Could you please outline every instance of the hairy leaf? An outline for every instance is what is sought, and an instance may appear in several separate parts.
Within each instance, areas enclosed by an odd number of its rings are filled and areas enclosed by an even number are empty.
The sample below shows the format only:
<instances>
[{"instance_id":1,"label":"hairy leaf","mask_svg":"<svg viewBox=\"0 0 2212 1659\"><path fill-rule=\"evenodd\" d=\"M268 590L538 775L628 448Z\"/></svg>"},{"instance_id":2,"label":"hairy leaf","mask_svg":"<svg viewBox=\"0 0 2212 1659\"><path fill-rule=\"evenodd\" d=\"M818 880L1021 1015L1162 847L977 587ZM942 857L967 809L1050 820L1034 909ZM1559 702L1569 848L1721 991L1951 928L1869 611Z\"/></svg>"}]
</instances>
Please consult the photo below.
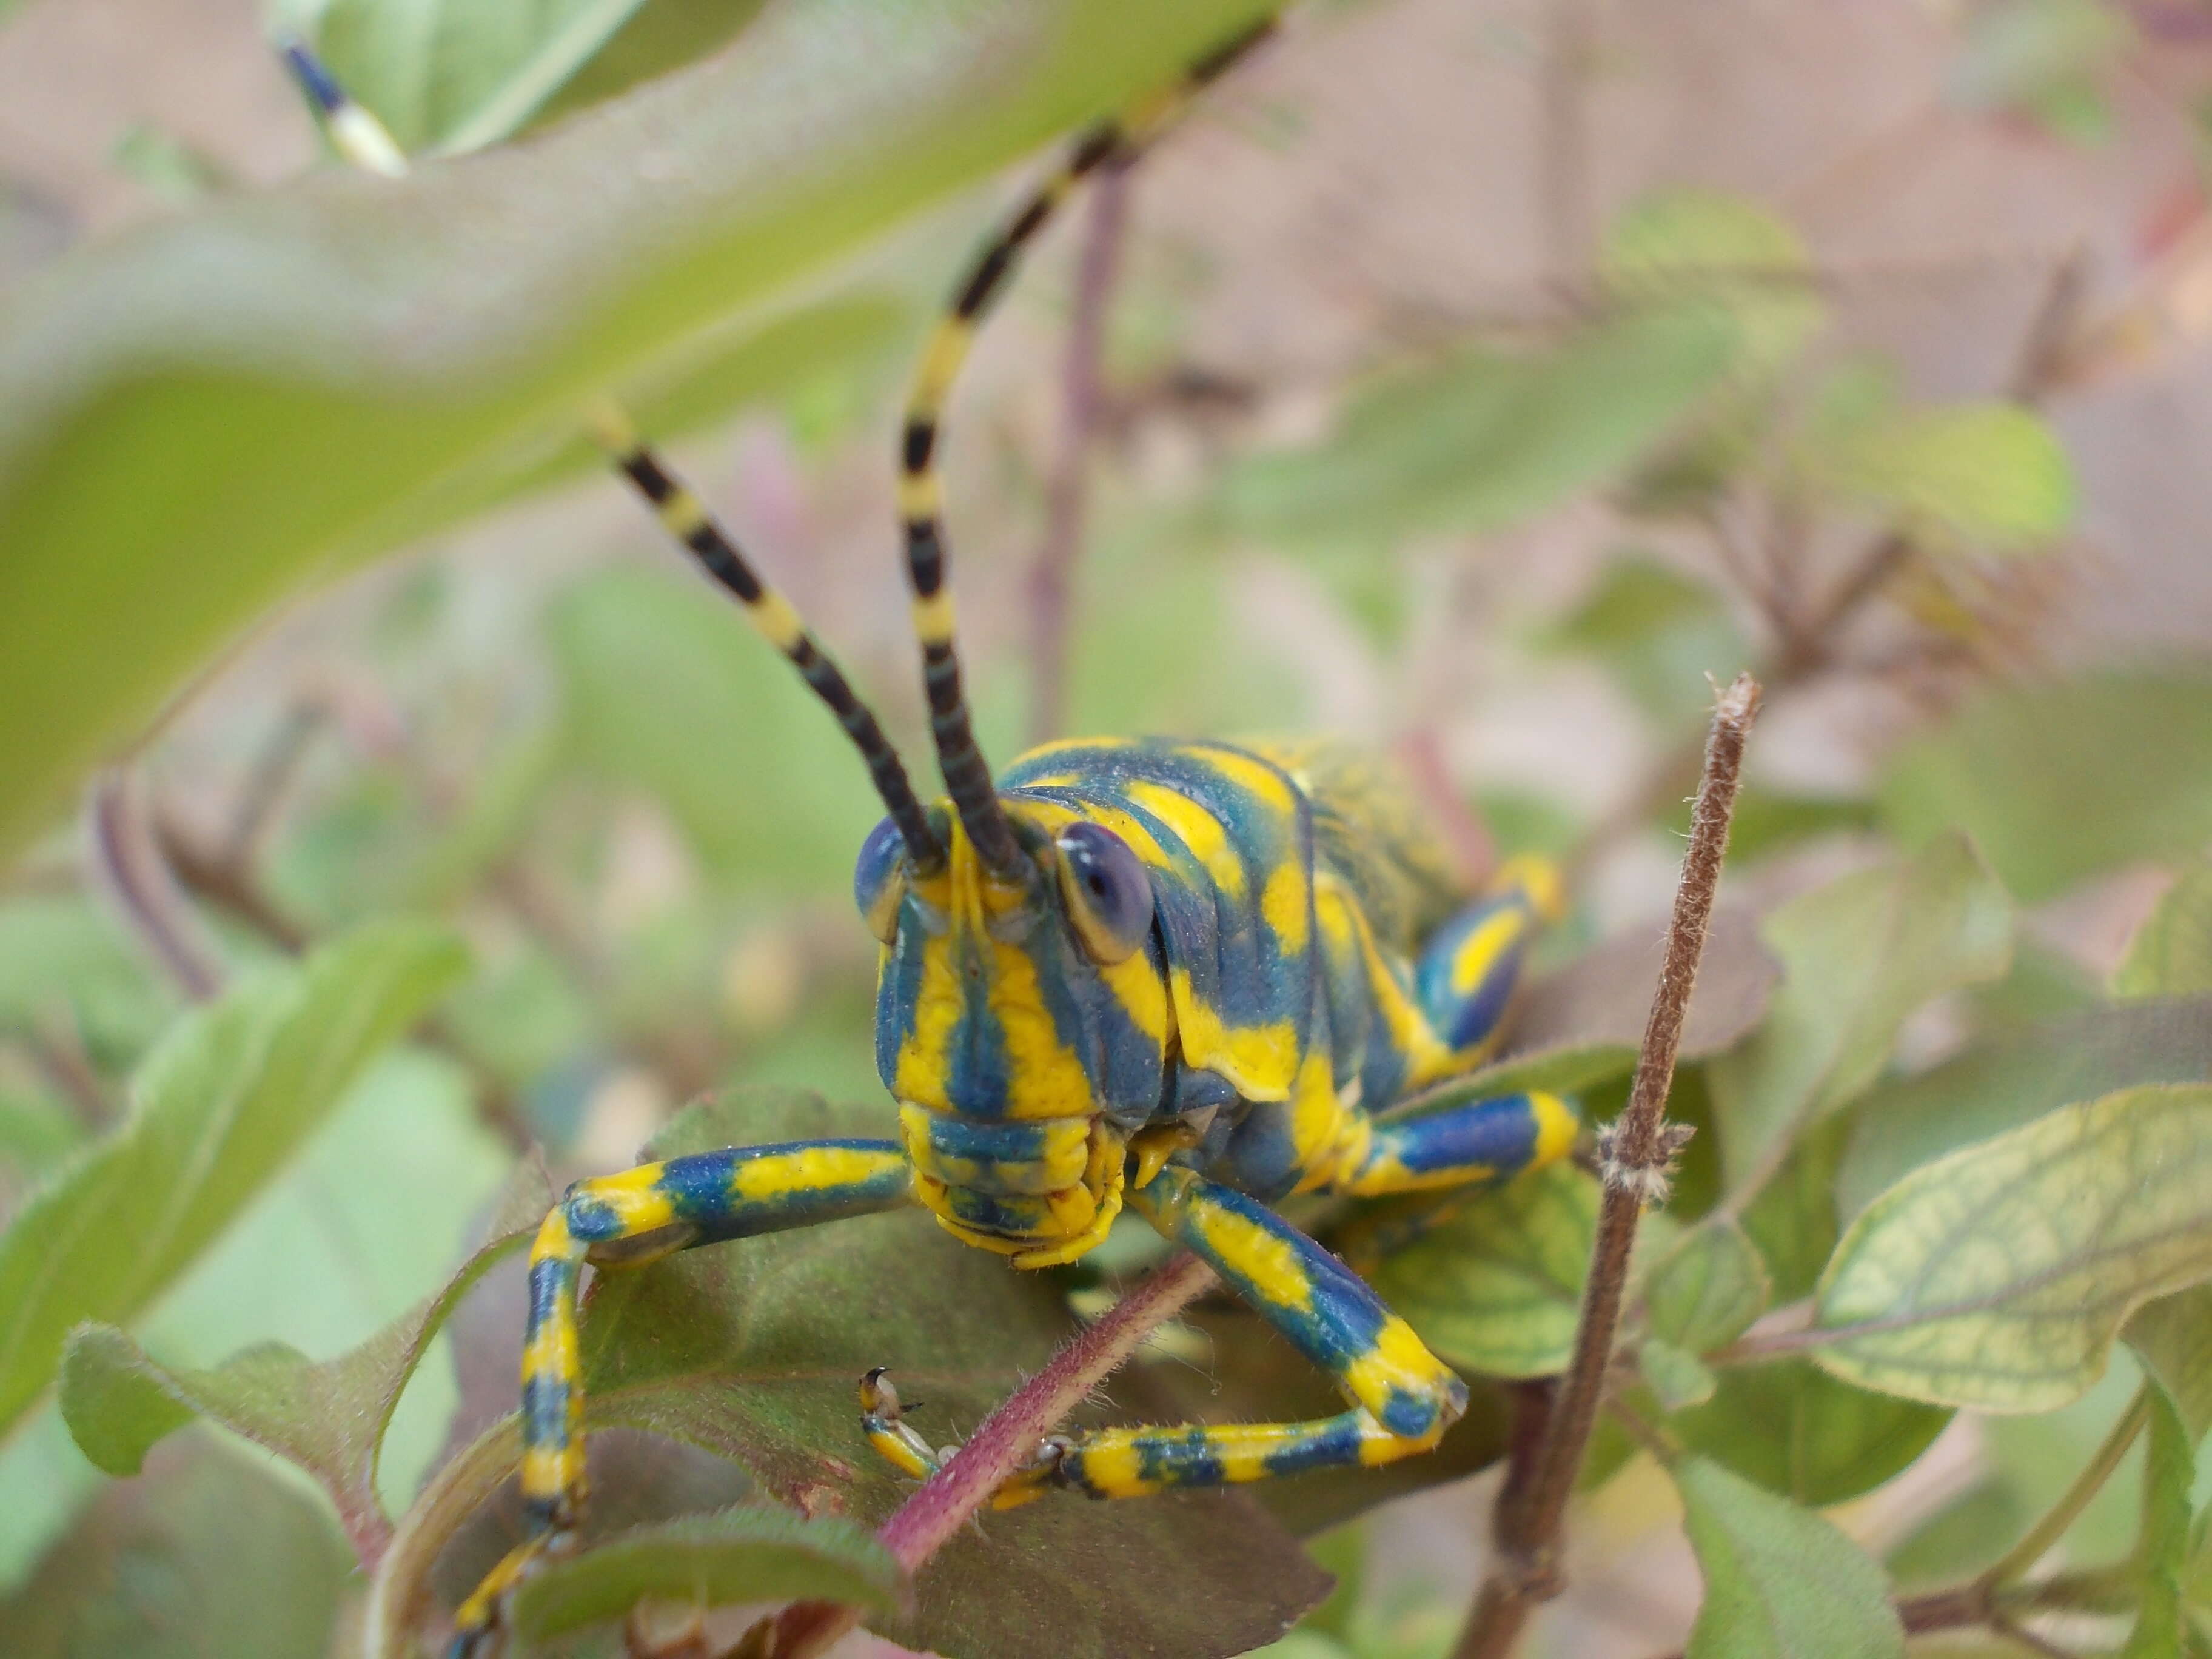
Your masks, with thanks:
<instances>
[{"instance_id":1,"label":"hairy leaf","mask_svg":"<svg viewBox=\"0 0 2212 1659\"><path fill-rule=\"evenodd\" d=\"M1784 981L1765 1024L1744 1045L1711 1062L1708 1073L1731 1186L1770 1174L1788 1142L1801 1128L1863 1092L1877 1078L1905 1018L1936 994L2002 974L2009 958L2012 915L2004 891L1963 838L1946 836L1897 865L1850 874L1776 908L1763 919L1760 935L1783 963Z\"/></svg>"},{"instance_id":2,"label":"hairy leaf","mask_svg":"<svg viewBox=\"0 0 2212 1659\"><path fill-rule=\"evenodd\" d=\"M2212 997L2212 863L2200 860L2186 868L2134 935L2113 980L2114 993L2124 997Z\"/></svg>"},{"instance_id":3,"label":"hairy leaf","mask_svg":"<svg viewBox=\"0 0 2212 1659\"><path fill-rule=\"evenodd\" d=\"M228 197L54 262L0 307L0 848L13 848L52 810L72 776L151 712L198 664L343 546L355 557L382 549L375 528L463 461L522 447L574 424L574 406L827 268L901 216L1172 77L1197 55L1269 9L1256 0L1074 0L980 9L965 0L803 0L766 15L731 52L565 122L539 141L390 181L330 172L252 196Z\"/></svg>"},{"instance_id":4,"label":"hairy leaf","mask_svg":"<svg viewBox=\"0 0 2212 1659\"><path fill-rule=\"evenodd\" d=\"M556 1563L527 1582L515 1600L515 1629L526 1640L541 1640L586 1625L623 1618L641 1598L654 1597L700 1607L813 1598L858 1605L881 1614L895 1613L904 1597L905 1576L888 1551L865 1530L836 1516L808 1521L773 1505L741 1505L721 1511L633 1529L580 1554Z\"/></svg>"},{"instance_id":5,"label":"hairy leaf","mask_svg":"<svg viewBox=\"0 0 2212 1659\"><path fill-rule=\"evenodd\" d=\"M1880 1568L1831 1523L1739 1478L1703 1457L1686 1457L1673 1471L1686 1507L1686 1526L1705 1583L1705 1596L1689 1638L1688 1659L1902 1659L1905 1638Z\"/></svg>"},{"instance_id":6,"label":"hairy leaf","mask_svg":"<svg viewBox=\"0 0 2212 1659\"><path fill-rule=\"evenodd\" d=\"M1723 1369L1711 1401L1672 1415L1668 1425L1686 1444L1746 1478L1808 1507L1826 1507L1871 1491L1911 1465L1950 1421L1950 1410L1863 1389L1828 1376L1804 1360Z\"/></svg>"},{"instance_id":7,"label":"hairy leaf","mask_svg":"<svg viewBox=\"0 0 2212 1659\"><path fill-rule=\"evenodd\" d=\"M167 1368L149 1358L125 1333L108 1325L87 1324L72 1332L63 1364L60 1400L73 1435L88 1458L112 1474L135 1474L155 1443L202 1414L294 1462L325 1489L356 1541L383 1535L376 1478L380 1453L400 1396L453 1308L489 1267L526 1240L551 1201L542 1170L526 1164L495 1206L488 1240L442 1289L357 1347L332 1360L316 1364L282 1342L256 1345L209 1371Z\"/></svg>"},{"instance_id":8,"label":"hairy leaf","mask_svg":"<svg viewBox=\"0 0 2212 1659\"><path fill-rule=\"evenodd\" d=\"M129 1119L25 1203L0 1243L0 1427L17 1419L50 1382L70 1328L83 1319L126 1320L137 1315L241 1212L381 1051L465 969L465 954L449 933L422 924L397 921L369 926L319 950L300 969L270 969L184 1018L138 1072Z\"/></svg>"},{"instance_id":9,"label":"hairy leaf","mask_svg":"<svg viewBox=\"0 0 2212 1659\"><path fill-rule=\"evenodd\" d=\"M1967 832L2008 889L2024 902L2040 902L2087 876L2136 860L2194 855L2212 835L2212 685L2183 673L2102 673L2072 682L1995 688L1968 702L1947 725L1903 744L1890 758L1880 794L1890 829L1910 844L1957 830Z\"/></svg>"},{"instance_id":10,"label":"hairy leaf","mask_svg":"<svg viewBox=\"0 0 2212 1659\"><path fill-rule=\"evenodd\" d=\"M1502 1377L1531 1377L1557 1373L1570 1354L1595 1230L1598 1191L1592 1177L1571 1165L1556 1165L1468 1200L1456 1214L1418 1241L1391 1252L1370 1275L1376 1290L1444 1359L1470 1371Z\"/></svg>"},{"instance_id":11,"label":"hairy leaf","mask_svg":"<svg viewBox=\"0 0 2212 1659\"><path fill-rule=\"evenodd\" d=\"M1951 1150L2022 1125L2059 1106L2090 1100L2133 1085L2212 1079L2212 996L2187 1000L2149 1002L2124 1006L2097 1006L2022 1030L2005 1031L1915 1077L1878 1086L1862 1101L1853 1115L1850 1146L1836 1182L1837 1200L1846 1216L1856 1213L1904 1175Z\"/></svg>"},{"instance_id":12,"label":"hairy leaf","mask_svg":"<svg viewBox=\"0 0 2212 1659\"><path fill-rule=\"evenodd\" d=\"M1663 1408L1671 1413L1704 1403L1712 1398L1718 1386L1718 1376L1692 1352L1662 1338L1647 1336L1638 1349L1638 1364L1642 1376Z\"/></svg>"},{"instance_id":13,"label":"hairy leaf","mask_svg":"<svg viewBox=\"0 0 2212 1659\"><path fill-rule=\"evenodd\" d=\"M1703 1354L1735 1339L1765 1310L1771 1288L1766 1267L1751 1238L1733 1219L1717 1216L1690 1230L1651 1269L1645 1285L1644 1302L1649 1329L1656 1335L1692 1353Z\"/></svg>"},{"instance_id":14,"label":"hairy leaf","mask_svg":"<svg viewBox=\"0 0 2212 1659\"><path fill-rule=\"evenodd\" d=\"M1840 1376L1906 1397L2000 1411L2044 1411L2078 1396L2103 1372L2114 1334L2136 1305L2212 1275L2212 1086L2148 1085L2058 1109L2022 1127L1959 1151L1912 1172L1869 1206L1847 1231L1817 1289L1818 1362Z\"/></svg>"}]
</instances>

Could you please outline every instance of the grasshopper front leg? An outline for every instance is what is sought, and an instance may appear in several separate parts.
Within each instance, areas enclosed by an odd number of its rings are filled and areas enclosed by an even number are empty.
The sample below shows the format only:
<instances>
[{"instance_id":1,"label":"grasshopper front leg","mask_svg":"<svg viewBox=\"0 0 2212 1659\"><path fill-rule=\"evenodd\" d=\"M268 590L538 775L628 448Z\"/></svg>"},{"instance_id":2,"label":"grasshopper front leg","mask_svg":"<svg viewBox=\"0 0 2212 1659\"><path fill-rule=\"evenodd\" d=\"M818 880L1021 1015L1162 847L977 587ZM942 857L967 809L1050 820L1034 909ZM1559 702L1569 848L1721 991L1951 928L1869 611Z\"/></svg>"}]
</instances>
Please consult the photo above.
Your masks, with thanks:
<instances>
[{"instance_id":1,"label":"grasshopper front leg","mask_svg":"<svg viewBox=\"0 0 2212 1659\"><path fill-rule=\"evenodd\" d=\"M679 1158L574 1184L543 1223L532 1251L522 1367L522 1483L528 1537L493 1568L457 1613L450 1659L480 1659L493 1650L509 1592L576 1525L585 1493L577 1309L579 1279L586 1262L603 1269L640 1265L682 1249L896 1208L913 1201L911 1169L898 1142L876 1139L826 1139L719 1151Z\"/></svg>"}]
</instances>

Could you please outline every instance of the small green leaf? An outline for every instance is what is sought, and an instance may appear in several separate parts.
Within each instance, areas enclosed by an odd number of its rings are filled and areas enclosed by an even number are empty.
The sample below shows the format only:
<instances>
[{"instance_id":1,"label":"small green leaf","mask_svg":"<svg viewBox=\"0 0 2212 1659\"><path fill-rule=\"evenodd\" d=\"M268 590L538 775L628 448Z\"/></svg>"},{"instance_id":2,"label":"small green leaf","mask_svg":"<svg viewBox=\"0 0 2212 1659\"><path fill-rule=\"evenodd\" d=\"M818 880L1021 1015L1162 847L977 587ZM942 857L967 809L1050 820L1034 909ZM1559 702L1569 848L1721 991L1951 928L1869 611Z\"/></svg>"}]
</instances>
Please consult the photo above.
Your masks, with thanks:
<instances>
[{"instance_id":1,"label":"small green leaf","mask_svg":"<svg viewBox=\"0 0 2212 1659\"><path fill-rule=\"evenodd\" d=\"M2026 1029L1999 1034L1914 1077L1880 1085L1862 1101L1852 1115L1850 1146L1835 1184L1837 1201L1849 1217L1911 1170L1958 1147L2020 1127L2060 1106L2074 1104L2139 1084L2193 1082L2212 1077L2212 996L2188 1000L2095 1006Z\"/></svg>"},{"instance_id":2,"label":"small green leaf","mask_svg":"<svg viewBox=\"0 0 2212 1659\"><path fill-rule=\"evenodd\" d=\"M866 1531L836 1516L807 1520L774 1506L751 1504L635 1528L603 1541L585 1553L555 1562L525 1583L514 1602L515 1629L526 1640L540 1641L584 1626L623 1618L640 1601L649 1597L703 1607L736 1603L817 1599L860 1606L883 1614L896 1612L906 1595L905 1576L888 1551Z\"/></svg>"},{"instance_id":3,"label":"small green leaf","mask_svg":"<svg viewBox=\"0 0 2212 1659\"><path fill-rule=\"evenodd\" d=\"M2200 860L2184 871L2136 932L2113 979L2113 991L2120 997L2179 997L2212 994L2212 863Z\"/></svg>"},{"instance_id":4,"label":"small green leaf","mask_svg":"<svg viewBox=\"0 0 2212 1659\"><path fill-rule=\"evenodd\" d=\"M1830 1522L1735 1476L1714 1462L1695 1456L1683 1460L1673 1471L1686 1507L1686 1526L1705 1579L1705 1595L1689 1639L1686 1659L1902 1659L1905 1638L1880 1568Z\"/></svg>"},{"instance_id":5,"label":"small green leaf","mask_svg":"<svg viewBox=\"0 0 2212 1659\"><path fill-rule=\"evenodd\" d=\"M325 1488L352 1535L360 1538L381 1528L376 1475L380 1453L400 1396L453 1308L488 1268L528 1239L552 1199L542 1170L530 1164L518 1170L495 1208L488 1240L440 1291L357 1347L333 1360L315 1364L283 1343L258 1344L209 1371L166 1368L150 1358L123 1332L107 1325L85 1324L72 1331L61 1371L61 1406L77 1443L89 1459L111 1474L135 1474L153 1444L197 1416L205 1416L295 1463Z\"/></svg>"},{"instance_id":6,"label":"small green leaf","mask_svg":"<svg viewBox=\"0 0 2212 1659\"><path fill-rule=\"evenodd\" d=\"M392 922L370 926L317 951L300 969L270 969L183 1018L138 1072L129 1120L26 1202L0 1240L0 1426L13 1423L46 1388L71 1328L84 1319L130 1319L148 1305L246 1206L385 1047L416 1019L466 967L466 954L450 933L420 923Z\"/></svg>"},{"instance_id":7,"label":"small green leaf","mask_svg":"<svg viewBox=\"0 0 2212 1659\"><path fill-rule=\"evenodd\" d=\"M2075 512L2077 490L2070 462L2055 434L2039 416L2014 403L1995 402L1904 410L1802 451L1801 470L1814 488L1893 516L1909 532L1940 544L1945 536L1996 550L2028 550L2045 545L2069 529Z\"/></svg>"},{"instance_id":8,"label":"small green leaf","mask_svg":"<svg viewBox=\"0 0 2212 1659\"><path fill-rule=\"evenodd\" d=\"M181 1004L173 987L159 978L114 918L88 898L73 895L23 897L0 906L0 1030L17 1033L57 1030L73 1034L98 1067L120 1069L134 1062L176 1015Z\"/></svg>"},{"instance_id":9,"label":"small green leaf","mask_svg":"<svg viewBox=\"0 0 2212 1659\"><path fill-rule=\"evenodd\" d=\"M1817 1290L1818 1362L1841 1377L1907 1397L1998 1411L2043 1411L2076 1397L2104 1372L2112 1337L2134 1307L2212 1276L2212 1087L2148 1085L2057 1110L2021 1128L1962 1149L1912 1172L1869 1206L1846 1231Z\"/></svg>"},{"instance_id":10,"label":"small green leaf","mask_svg":"<svg viewBox=\"0 0 2212 1659\"><path fill-rule=\"evenodd\" d=\"M1644 1292L1649 1329L1656 1335L1692 1354L1704 1354L1730 1341L1749 1327L1766 1308L1771 1289L1766 1267L1747 1234L1731 1218L1716 1217L1692 1229L1651 1270Z\"/></svg>"},{"instance_id":11,"label":"small green leaf","mask_svg":"<svg viewBox=\"0 0 2212 1659\"><path fill-rule=\"evenodd\" d=\"M1598 1192L1593 1177L1569 1165L1556 1165L1478 1197L1428 1236L1389 1255L1372 1275L1376 1291L1447 1360L1471 1371L1506 1378L1555 1375L1570 1355L1595 1230Z\"/></svg>"},{"instance_id":12,"label":"small green leaf","mask_svg":"<svg viewBox=\"0 0 2212 1659\"><path fill-rule=\"evenodd\" d=\"M1868 1391L1828 1376L1807 1361L1790 1360L1722 1370L1711 1400L1672 1415L1668 1425L1686 1445L1771 1491L1815 1509L1840 1503L1875 1489L1913 1463L1952 1419L1947 1408Z\"/></svg>"},{"instance_id":13,"label":"small green leaf","mask_svg":"<svg viewBox=\"0 0 2212 1659\"><path fill-rule=\"evenodd\" d=\"M1727 371L1737 347L1736 331L1723 315L1673 308L1633 313L1593 325L1549 350L1520 356L1469 348L1437 367L1392 374L1368 388L1346 408L1335 436L1318 448L1265 453L1240 463L1225 484L1224 507L1237 529L1290 543L1370 545L1424 532L1493 530L1533 515L1620 473L1661 438Z\"/></svg>"},{"instance_id":14,"label":"small green leaf","mask_svg":"<svg viewBox=\"0 0 2212 1659\"><path fill-rule=\"evenodd\" d=\"M112 164L157 198L173 206L186 206L216 191L232 186L236 181L223 163L175 134L143 121L130 127L117 139L109 155Z\"/></svg>"},{"instance_id":15,"label":"small green leaf","mask_svg":"<svg viewBox=\"0 0 2212 1659\"><path fill-rule=\"evenodd\" d=\"M2134 1624L2118 1659L2166 1659L2181 1651L2183 1631L2183 1572L2191 1553L2191 1492L2195 1476L2197 1431L2185 1425L2174 1401L2160 1388L2150 1389L2150 1416L2145 1466L2141 1532L2136 1555L2142 1575L2142 1596Z\"/></svg>"},{"instance_id":16,"label":"small green leaf","mask_svg":"<svg viewBox=\"0 0 2212 1659\"><path fill-rule=\"evenodd\" d=\"M1939 993L2000 975L2010 958L2012 918L2007 895L1963 837L1937 838L1908 860L1842 878L1777 907L1764 918L1760 935L1783 963L1784 980L1765 1023L1744 1045L1711 1062L1709 1073L1730 1183L1736 1186L1769 1172L1801 1128L1856 1097L1876 1079L1905 1018Z\"/></svg>"},{"instance_id":17,"label":"small green leaf","mask_svg":"<svg viewBox=\"0 0 2212 1659\"><path fill-rule=\"evenodd\" d=\"M1852 1115L1842 1113L1799 1136L1773 1176L1765 1182L1741 1216L1742 1227L1759 1249L1771 1282L1771 1297L1779 1302L1795 1301L1810 1294L1838 1238L1842 1226L1835 1196L1837 1176Z\"/></svg>"},{"instance_id":18,"label":"small green leaf","mask_svg":"<svg viewBox=\"0 0 2212 1659\"><path fill-rule=\"evenodd\" d=\"M1970 835L2007 887L2024 903L2041 902L2086 877L2136 860L2194 857L2212 836L2212 683L2183 673L2106 673L2069 683L1995 688L1968 702L1948 724L1902 745L1891 757L1879 795L1892 832L1911 845L1961 830Z\"/></svg>"},{"instance_id":19,"label":"small green leaf","mask_svg":"<svg viewBox=\"0 0 2212 1659\"><path fill-rule=\"evenodd\" d=\"M1638 1364L1642 1375L1663 1408L1671 1413L1702 1404L1713 1397L1719 1382L1715 1372L1692 1352L1660 1338L1646 1338L1638 1351Z\"/></svg>"}]
</instances>

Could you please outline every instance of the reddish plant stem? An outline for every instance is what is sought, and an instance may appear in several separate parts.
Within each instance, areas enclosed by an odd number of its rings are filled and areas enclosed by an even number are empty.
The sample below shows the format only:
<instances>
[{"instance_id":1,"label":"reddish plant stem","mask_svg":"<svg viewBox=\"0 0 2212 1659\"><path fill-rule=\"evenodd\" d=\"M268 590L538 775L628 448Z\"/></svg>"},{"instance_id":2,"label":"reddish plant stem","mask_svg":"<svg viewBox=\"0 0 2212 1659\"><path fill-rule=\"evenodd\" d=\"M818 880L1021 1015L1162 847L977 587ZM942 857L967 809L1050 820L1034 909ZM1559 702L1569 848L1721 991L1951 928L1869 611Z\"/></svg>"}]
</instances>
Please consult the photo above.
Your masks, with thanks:
<instances>
[{"instance_id":1,"label":"reddish plant stem","mask_svg":"<svg viewBox=\"0 0 2212 1659\"><path fill-rule=\"evenodd\" d=\"M94 870L128 925L185 994L194 1001L209 1001L222 990L226 972L215 944L167 864L149 822L143 794L129 774L120 768L104 772L94 783L88 808L88 842Z\"/></svg>"},{"instance_id":2,"label":"reddish plant stem","mask_svg":"<svg viewBox=\"0 0 2212 1659\"><path fill-rule=\"evenodd\" d=\"M959 1450L884 1522L877 1535L909 1574L917 1573L947 1540L987 1505L993 1492L1035 1454L1038 1445L1103 1379L1127 1360L1151 1332L1213 1284L1214 1273L1196 1257L1184 1254L1170 1261L1060 1349L1039 1372L993 1412ZM820 1653L859 1623L858 1609L836 1603L802 1601L776 1614L764 1653L787 1659Z\"/></svg>"},{"instance_id":3,"label":"reddish plant stem","mask_svg":"<svg viewBox=\"0 0 2212 1659\"><path fill-rule=\"evenodd\" d=\"M1123 155L1104 165L1093 184L1077 275L1062 377L1062 416L1058 453L1048 488L1046 531L1028 582L1033 683L1030 736L1039 744L1064 734L1073 577L1080 555L1088 498L1091 450L1103 407L1100 375L1104 325L1127 220L1132 155Z\"/></svg>"},{"instance_id":4,"label":"reddish plant stem","mask_svg":"<svg viewBox=\"0 0 2212 1659\"><path fill-rule=\"evenodd\" d=\"M1620 1117L1598 1134L1602 1191L1595 1239L1571 1362L1553 1398L1533 1475L1524 1484L1510 1479L1495 1510L1493 1560L1455 1653L1457 1659L1502 1659L1512 1651L1533 1608L1564 1588L1558 1558L1565 1514L1603 1396L1626 1288L1635 1232L1644 1206L1663 1200L1671 1163L1686 1135L1664 1118L1677 1053L1721 872L1746 740L1759 705L1759 686L1743 674L1721 696L1711 724L1663 962L1628 1102Z\"/></svg>"}]
</instances>

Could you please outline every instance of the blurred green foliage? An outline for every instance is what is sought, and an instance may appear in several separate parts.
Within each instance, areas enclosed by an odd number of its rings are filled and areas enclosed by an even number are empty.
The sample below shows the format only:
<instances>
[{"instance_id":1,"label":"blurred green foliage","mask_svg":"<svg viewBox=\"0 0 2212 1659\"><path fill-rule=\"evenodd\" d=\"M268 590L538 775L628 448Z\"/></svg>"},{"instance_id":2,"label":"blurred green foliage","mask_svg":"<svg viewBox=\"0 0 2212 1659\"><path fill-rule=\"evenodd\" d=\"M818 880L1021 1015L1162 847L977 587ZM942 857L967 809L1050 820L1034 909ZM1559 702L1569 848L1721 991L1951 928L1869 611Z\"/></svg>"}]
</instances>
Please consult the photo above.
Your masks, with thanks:
<instances>
[{"instance_id":1,"label":"blurred green foliage","mask_svg":"<svg viewBox=\"0 0 2212 1659\"><path fill-rule=\"evenodd\" d=\"M842 894L874 804L817 707L716 594L630 563L495 581L434 553L357 608L332 662L280 711L213 717L210 749L142 763L179 810L155 823L227 980L195 1006L153 966L137 915L49 834L0 909L0 1594L11 1651L325 1655L497 1555L496 1494L513 1467L511 1255L548 1198L532 1141L559 1175L731 1142L889 1128L869 1036L872 953ZM1692 1655L1898 1655L1893 1590L1984 1571L2057 1505L2069 1565L2109 1564L2094 1608L2131 1656L2203 1645L2212 1597L2194 1443L2212 1416L2212 725L2203 662L2004 676L1991 648L1864 777L1819 790L1755 775L1736 822L1736 857L1785 874L1716 936L1673 1109L1697 1128L1669 1212L1644 1224L1613 1419L1584 1480L1670 1481L1706 1587ZM741 410L792 434L798 490L836 495L848 446L880 447L889 384L934 295L884 240L896 222L1165 76L1259 6L571 1L494 16L434 0L304 0L283 9L414 152L493 151L391 185L323 176L248 198L149 128L116 159L181 209L0 299L0 839L29 848L89 762L300 583L592 475L574 406L613 387L657 436L709 431ZM1813 251L1776 212L1726 192L1675 187L1637 199L1604 228L1576 303L1535 329L1469 328L1364 368L1310 443L1227 448L1170 503L1118 477L1098 493L1066 678L1078 727L1233 733L1328 720L1304 641L1227 630L1253 561L1314 583L1352 648L1395 658L1430 605L1403 557L1601 495L1625 523L1583 588L1473 644L1607 687L1652 753L1653 782L1613 819L1534 789L1480 799L1498 842L1582 857L1665 842L1712 677L1757 664L1779 701L1832 668L1879 674L1786 603L1814 527L1902 550L1863 595L1925 659L1996 636L1969 598L2063 546L2079 490L2052 427L2018 403L1914 398L1891 363L1825 349L1832 310ZM1271 1639L1285 1659L1442 1659L1461 1611L1370 1553L1364 1510L1502 1455L1513 1380L1554 1374L1571 1348L1598 1197L1588 1170L1568 1167L1445 1207L1340 1205L1313 1214L1424 1334L1476 1382L1471 1412L1433 1457L1215 1498L1031 1505L957 1537L910 1588L867 1533L906 1493L852 1434L851 1378L886 1358L927 1382L928 1432L957 1437L1069 1334L1084 1273L1017 1276L909 1214L681 1255L599 1285L584 1318L591 1425L679 1441L714 1466L690 1514L616 1516L518 1605L527 1633L585 1653L638 1601L850 1600L881 1632L958 1659L1055 1652L1213 1656ZM1594 1121L1619 1112L1650 992L1650 929L1599 939L1588 899L1530 988L1522 1043L1413 1110L1519 1087L1577 1091ZM1247 1316L1202 1305L1085 1411L1096 1417L1291 1419L1336 1407ZM2086 131L2125 29L2104 5L2012 0L1974 10L1955 98ZM1987 1445L1975 1479L1878 1562L1821 1510L1886 1487L1966 1411ZM2033 908L2155 866L2175 876L2106 985L2036 941ZM979 652L970 678L994 751L1021 721L1022 677ZM1181 293L1140 292L1146 373L1174 374ZM2144 1445L2069 1515L2066 1488L2118 1426ZM1752 561L1721 534L1749 501L1771 533ZM283 774L250 834L208 836L239 818L268 772ZM913 689L903 645L854 678ZM1152 1259L1121 1234L1091 1269Z\"/></svg>"}]
</instances>

